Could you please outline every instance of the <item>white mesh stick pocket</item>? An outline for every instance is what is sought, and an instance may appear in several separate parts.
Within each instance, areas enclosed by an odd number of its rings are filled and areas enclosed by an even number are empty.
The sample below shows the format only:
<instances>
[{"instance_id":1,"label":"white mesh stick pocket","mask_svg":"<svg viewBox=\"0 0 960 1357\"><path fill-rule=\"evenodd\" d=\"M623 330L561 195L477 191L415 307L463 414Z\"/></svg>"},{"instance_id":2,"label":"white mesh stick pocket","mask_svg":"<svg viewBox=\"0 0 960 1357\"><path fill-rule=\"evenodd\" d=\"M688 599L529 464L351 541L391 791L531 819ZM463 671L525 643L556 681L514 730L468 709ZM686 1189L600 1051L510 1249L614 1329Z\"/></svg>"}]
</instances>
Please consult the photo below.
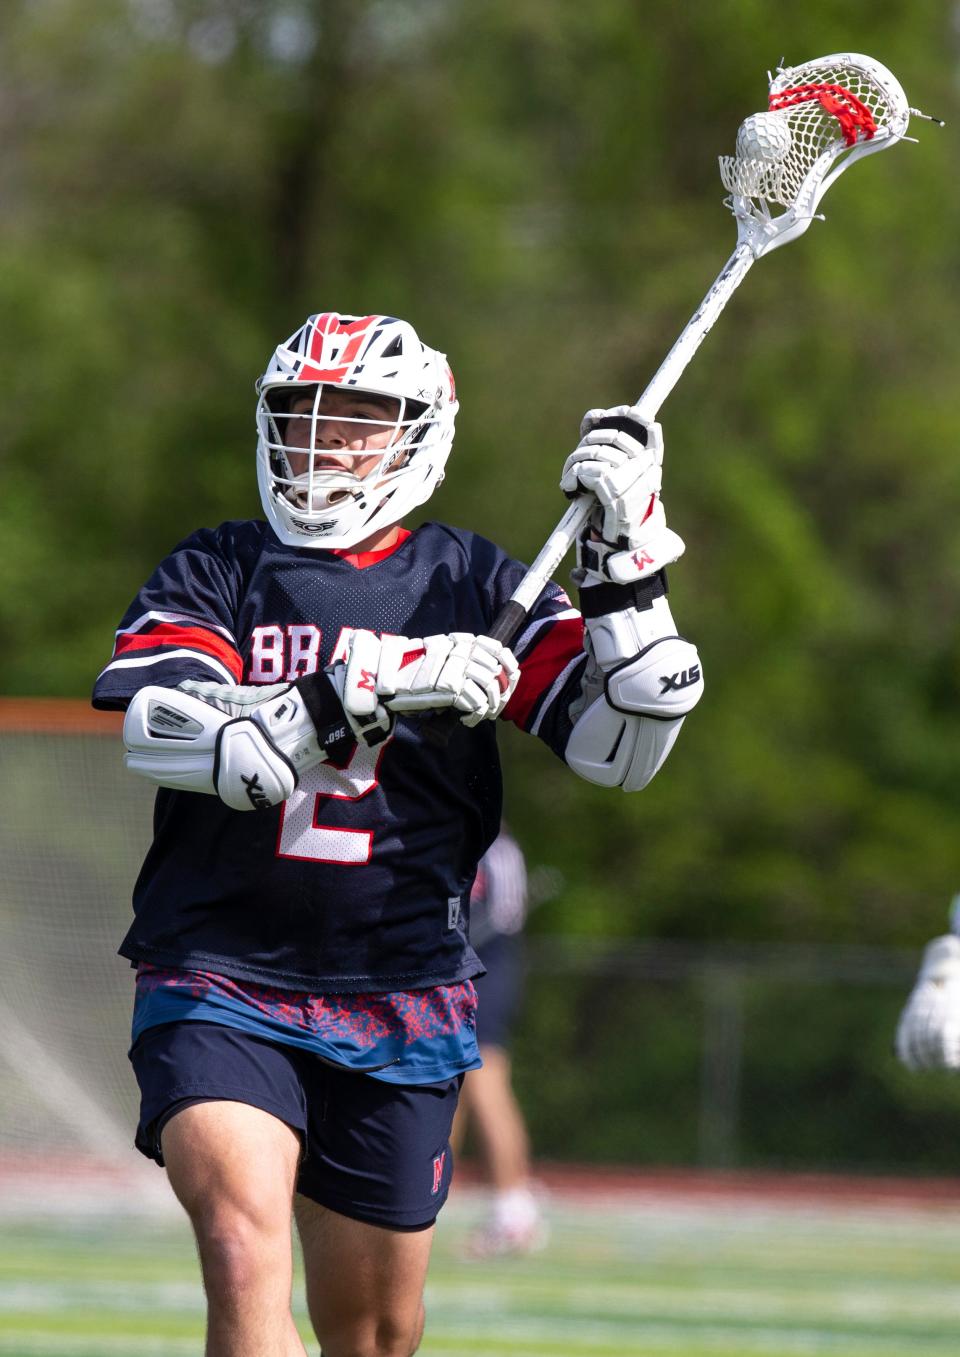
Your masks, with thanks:
<instances>
[{"instance_id":1,"label":"white mesh stick pocket","mask_svg":"<svg viewBox=\"0 0 960 1357\"><path fill-rule=\"evenodd\" d=\"M738 154L720 157L721 182L735 198L757 200L757 205L777 204L789 210L810 194L812 176L814 192L838 160L879 148L891 138L900 139L906 129L910 113L901 87L885 68L867 58L843 54L780 70L770 84L769 111L746 120L738 140ZM780 136L742 135L764 119L774 121L782 128Z\"/></svg>"}]
</instances>

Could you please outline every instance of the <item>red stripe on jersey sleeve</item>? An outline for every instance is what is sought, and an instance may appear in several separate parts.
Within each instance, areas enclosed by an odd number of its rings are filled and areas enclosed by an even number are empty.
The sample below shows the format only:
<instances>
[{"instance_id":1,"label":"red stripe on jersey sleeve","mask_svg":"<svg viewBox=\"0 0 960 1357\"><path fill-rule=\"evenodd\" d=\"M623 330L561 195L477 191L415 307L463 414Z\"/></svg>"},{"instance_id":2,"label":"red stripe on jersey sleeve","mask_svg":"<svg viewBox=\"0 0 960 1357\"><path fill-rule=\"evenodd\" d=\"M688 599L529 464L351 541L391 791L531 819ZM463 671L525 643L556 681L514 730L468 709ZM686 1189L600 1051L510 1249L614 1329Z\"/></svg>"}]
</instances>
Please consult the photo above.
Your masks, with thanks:
<instances>
[{"instance_id":1,"label":"red stripe on jersey sleeve","mask_svg":"<svg viewBox=\"0 0 960 1357\"><path fill-rule=\"evenodd\" d=\"M195 650L215 657L229 669L238 683L242 680L243 662L235 648L223 638L200 626L184 626L172 623L160 623L151 630L119 635L115 648L113 659L131 651L153 649L169 646Z\"/></svg>"},{"instance_id":2,"label":"red stripe on jersey sleeve","mask_svg":"<svg viewBox=\"0 0 960 1357\"><path fill-rule=\"evenodd\" d=\"M521 675L517 686L503 713L503 718L525 728L532 712L538 701L550 688L558 676L571 660L583 653L584 624L582 618L578 616L560 620L544 629L544 634L521 663Z\"/></svg>"}]
</instances>

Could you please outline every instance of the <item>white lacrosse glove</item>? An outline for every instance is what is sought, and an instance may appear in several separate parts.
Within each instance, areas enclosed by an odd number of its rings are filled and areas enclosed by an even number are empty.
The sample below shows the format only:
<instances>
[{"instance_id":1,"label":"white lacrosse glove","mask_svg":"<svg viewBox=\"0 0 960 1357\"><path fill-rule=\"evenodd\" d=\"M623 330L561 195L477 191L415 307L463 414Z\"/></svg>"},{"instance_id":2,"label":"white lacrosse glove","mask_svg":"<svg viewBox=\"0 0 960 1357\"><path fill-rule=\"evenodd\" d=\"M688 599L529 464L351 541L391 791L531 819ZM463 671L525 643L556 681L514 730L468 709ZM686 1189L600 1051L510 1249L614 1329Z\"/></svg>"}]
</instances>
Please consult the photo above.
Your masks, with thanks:
<instances>
[{"instance_id":1,"label":"white lacrosse glove","mask_svg":"<svg viewBox=\"0 0 960 1357\"><path fill-rule=\"evenodd\" d=\"M491 638L462 632L414 639L392 635L379 639L370 632L353 632L346 659L334 667L343 674L338 681L345 710L362 720L381 702L391 713L408 713L455 709L464 725L473 727L483 720L498 718L519 681L519 665L509 649Z\"/></svg>"},{"instance_id":2,"label":"white lacrosse glove","mask_svg":"<svg viewBox=\"0 0 960 1357\"><path fill-rule=\"evenodd\" d=\"M899 1018L895 1042L898 1059L911 1070L960 1069L960 937L949 934L933 939L927 946L915 985Z\"/></svg>"},{"instance_id":3,"label":"white lacrosse glove","mask_svg":"<svg viewBox=\"0 0 960 1357\"><path fill-rule=\"evenodd\" d=\"M578 563L590 576L627 585L654 574L683 555L685 544L667 525L661 499L663 444L661 425L643 418L635 408L624 405L605 410L588 410L581 423L581 442L564 464L560 487L569 498L585 492L593 494L599 505L589 519L578 546Z\"/></svg>"}]
</instances>

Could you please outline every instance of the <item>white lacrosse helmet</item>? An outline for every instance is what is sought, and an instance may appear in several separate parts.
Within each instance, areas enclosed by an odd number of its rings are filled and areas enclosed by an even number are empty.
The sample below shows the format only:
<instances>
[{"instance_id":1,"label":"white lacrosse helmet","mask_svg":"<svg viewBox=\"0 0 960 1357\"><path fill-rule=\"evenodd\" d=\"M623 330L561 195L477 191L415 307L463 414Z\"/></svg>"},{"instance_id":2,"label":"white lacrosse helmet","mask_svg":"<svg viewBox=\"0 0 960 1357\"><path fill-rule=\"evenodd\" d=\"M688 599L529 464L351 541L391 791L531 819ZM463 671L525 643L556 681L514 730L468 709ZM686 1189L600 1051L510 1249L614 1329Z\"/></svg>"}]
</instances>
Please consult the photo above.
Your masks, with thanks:
<instances>
[{"instance_id":1,"label":"white lacrosse helmet","mask_svg":"<svg viewBox=\"0 0 960 1357\"><path fill-rule=\"evenodd\" d=\"M453 439L458 406L453 378L446 356L424 345L408 322L379 314L360 317L329 312L310 316L303 326L276 350L257 386L258 480L263 509L277 536L286 544L305 548L342 549L357 545L379 529L390 526L427 500L442 479ZM387 411L332 417L340 429L356 430L356 445L334 457L324 447L324 429L330 425L330 389L388 406ZM372 449L363 445L367 436L377 435Z\"/></svg>"}]
</instances>

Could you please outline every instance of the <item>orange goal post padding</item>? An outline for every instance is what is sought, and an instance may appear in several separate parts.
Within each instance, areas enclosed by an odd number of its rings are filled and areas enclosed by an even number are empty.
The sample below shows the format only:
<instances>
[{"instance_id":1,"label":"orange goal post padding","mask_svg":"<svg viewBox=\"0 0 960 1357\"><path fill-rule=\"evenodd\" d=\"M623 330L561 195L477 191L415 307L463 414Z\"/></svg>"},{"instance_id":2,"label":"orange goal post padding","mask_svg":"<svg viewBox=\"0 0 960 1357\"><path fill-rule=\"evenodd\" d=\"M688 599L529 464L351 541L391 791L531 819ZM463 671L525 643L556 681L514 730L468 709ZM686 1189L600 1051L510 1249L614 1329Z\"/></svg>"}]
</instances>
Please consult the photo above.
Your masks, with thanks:
<instances>
[{"instance_id":1,"label":"orange goal post padding","mask_svg":"<svg viewBox=\"0 0 960 1357\"><path fill-rule=\"evenodd\" d=\"M0 697L0 732L78 735L105 735L118 737L122 729L123 713L95 711L85 699L33 697Z\"/></svg>"}]
</instances>

